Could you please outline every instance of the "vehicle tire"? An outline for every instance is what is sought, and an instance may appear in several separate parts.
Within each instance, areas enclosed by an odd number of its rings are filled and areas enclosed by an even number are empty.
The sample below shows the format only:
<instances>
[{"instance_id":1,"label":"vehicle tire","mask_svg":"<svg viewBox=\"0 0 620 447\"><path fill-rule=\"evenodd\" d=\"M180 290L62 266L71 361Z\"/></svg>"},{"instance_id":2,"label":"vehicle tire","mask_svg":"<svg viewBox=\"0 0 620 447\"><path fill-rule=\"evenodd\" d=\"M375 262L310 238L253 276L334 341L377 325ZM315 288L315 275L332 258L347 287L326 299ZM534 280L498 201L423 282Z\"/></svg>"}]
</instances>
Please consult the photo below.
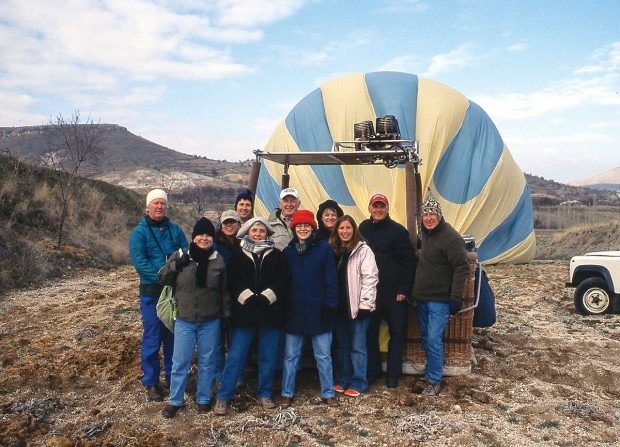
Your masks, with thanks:
<instances>
[{"instance_id":1,"label":"vehicle tire","mask_svg":"<svg viewBox=\"0 0 620 447\"><path fill-rule=\"evenodd\" d=\"M582 315L600 315L609 312L612 306L611 295L608 289L605 281L601 278L588 278L580 283L575 290L574 298L574 302L577 312Z\"/></svg>"}]
</instances>

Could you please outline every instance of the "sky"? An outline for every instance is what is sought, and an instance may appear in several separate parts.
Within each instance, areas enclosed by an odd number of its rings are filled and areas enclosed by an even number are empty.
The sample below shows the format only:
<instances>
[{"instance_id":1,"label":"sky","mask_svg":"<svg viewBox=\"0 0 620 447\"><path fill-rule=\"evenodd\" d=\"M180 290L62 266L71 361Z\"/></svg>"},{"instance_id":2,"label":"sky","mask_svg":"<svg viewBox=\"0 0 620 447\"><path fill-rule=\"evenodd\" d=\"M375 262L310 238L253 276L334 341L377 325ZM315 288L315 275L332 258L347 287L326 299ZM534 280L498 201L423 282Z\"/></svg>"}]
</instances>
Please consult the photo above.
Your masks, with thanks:
<instances>
[{"instance_id":1,"label":"sky","mask_svg":"<svg viewBox=\"0 0 620 447\"><path fill-rule=\"evenodd\" d=\"M120 125L149 140L178 151L228 161L253 159L252 150L263 148L279 122L303 98L326 81L343 75L387 70L406 72L446 84L482 107L493 120L514 159L524 172L565 183L590 177L620 165L620 0L541 0L502 1L498 0L144 0L0 0L0 127L40 125L78 111L83 119Z\"/></svg>"}]
</instances>

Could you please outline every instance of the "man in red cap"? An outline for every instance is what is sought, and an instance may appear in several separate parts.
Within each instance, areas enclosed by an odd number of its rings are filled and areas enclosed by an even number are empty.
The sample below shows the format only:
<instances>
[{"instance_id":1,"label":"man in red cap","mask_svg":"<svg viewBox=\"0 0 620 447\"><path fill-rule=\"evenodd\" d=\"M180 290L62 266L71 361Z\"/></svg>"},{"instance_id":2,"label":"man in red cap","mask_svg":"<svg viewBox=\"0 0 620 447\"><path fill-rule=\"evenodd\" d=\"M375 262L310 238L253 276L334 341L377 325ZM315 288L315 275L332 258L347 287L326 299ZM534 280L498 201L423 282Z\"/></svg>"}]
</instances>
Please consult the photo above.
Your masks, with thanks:
<instances>
[{"instance_id":1,"label":"man in red cap","mask_svg":"<svg viewBox=\"0 0 620 447\"><path fill-rule=\"evenodd\" d=\"M379 281L377 287L376 312L371 313L367 334L368 366L367 374L369 385L381 376L382 366L379 345L379 329L382 318L387 322L390 336L388 345L386 387L391 388L397 387L402 368L406 332L407 314L406 294L410 293L414 280L416 265L415 253L406 228L389 218L389 199L383 194L375 194L370 199L368 209L371 217L361 222L359 229L374 253L379 272Z\"/></svg>"}]
</instances>

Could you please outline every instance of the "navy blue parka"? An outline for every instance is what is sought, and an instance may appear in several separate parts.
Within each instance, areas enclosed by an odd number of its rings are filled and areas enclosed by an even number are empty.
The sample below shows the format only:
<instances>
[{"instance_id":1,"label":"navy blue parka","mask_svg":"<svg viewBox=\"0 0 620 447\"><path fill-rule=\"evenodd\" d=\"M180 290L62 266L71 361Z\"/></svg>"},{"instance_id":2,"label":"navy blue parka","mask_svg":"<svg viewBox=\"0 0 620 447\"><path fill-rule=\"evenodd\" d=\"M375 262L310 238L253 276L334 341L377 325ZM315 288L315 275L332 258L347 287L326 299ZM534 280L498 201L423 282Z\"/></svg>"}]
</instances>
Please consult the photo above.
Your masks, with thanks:
<instances>
[{"instance_id":1,"label":"navy blue parka","mask_svg":"<svg viewBox=\"0 0 620 447\"><path fill-rule=\"evenodd\" d=\"M301 255L295 246L300 242L296 235L283 251L288 260L292 280L288 304L286 309L285 332L300 335L314 335L332 332L334 328L334 320L338 303L338 281L336 265L332 248L327 241L318 239L314 232L306 242L306 251Z\"/></svg>"}]
</instances>

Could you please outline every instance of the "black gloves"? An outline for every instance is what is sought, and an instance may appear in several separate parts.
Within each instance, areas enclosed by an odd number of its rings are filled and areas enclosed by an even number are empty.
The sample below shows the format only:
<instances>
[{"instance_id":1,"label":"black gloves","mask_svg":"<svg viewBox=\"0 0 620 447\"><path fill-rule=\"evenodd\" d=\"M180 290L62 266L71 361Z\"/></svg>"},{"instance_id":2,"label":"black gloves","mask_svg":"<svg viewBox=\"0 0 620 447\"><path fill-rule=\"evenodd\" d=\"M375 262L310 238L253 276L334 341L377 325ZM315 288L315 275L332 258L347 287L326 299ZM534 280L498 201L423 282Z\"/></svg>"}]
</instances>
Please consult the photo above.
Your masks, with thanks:
<instances>
[{"instance_id":1,"label":"black gloves","mask_svg":"<svg viewBox=\"0 0 620 447\"><path fill-rule=\"evenodd\" d=\"M461 302L457 300L451 299L449 302L449 314L452 315L456 315L459 311L461 308Z\"/></svg>"},{"instance_id":2,"label":"black gloves","mask_svg":"<svg viewBox=\"0 0 620 447\"><path fill-rule=\"evenodd\" d=\"M175 262L175 270L178 271L182 270L182 268L190 263L190 258L188 253L184 253L183 255L178 258Z\"/></svg>"},{"instance_id":3,"label":"black gloves","mask_svg":"<svg viewBox=\"0 0 620 447\"><path fill-rule=\"evenodd\" d=\"M269 300L269 299L262 295L258 294L254 294L245 300L244 305L263 306L267 306L271 304Z\"/></svg>"},{"instance_id":4,"label":"black gloves","mask_svg":"<svg viewBox=\"0 0 620 447\"><path fill-rule=\"evenodd\" d=\"M260 301L258 296L255 294L253 294L253 295L247 298L244 303L245 306L250 305L260 305Z\"/></svg>"},{"instance_id":5,"label":"black gloves","mask_svg":"<svg viewBox=\"0 0 620 447\"><path fill-rule=\"evenodd\" d=\"M356 319L360 320L365 319L369 317L371 313L369 309L361 309L361 307L358 311Z\"/></svg>"},{"instance_id":6,"label":"black gloves","mask_svg":"<svg viewBox=\"0 0 620 447\"><path fill-rule=\"evenodd\" d=\"M258 294L258 302L262 305L268 306L271 304L270 300L266 297L264 295L260 294L259 296Z\"/></svg>"}]
</instances>

